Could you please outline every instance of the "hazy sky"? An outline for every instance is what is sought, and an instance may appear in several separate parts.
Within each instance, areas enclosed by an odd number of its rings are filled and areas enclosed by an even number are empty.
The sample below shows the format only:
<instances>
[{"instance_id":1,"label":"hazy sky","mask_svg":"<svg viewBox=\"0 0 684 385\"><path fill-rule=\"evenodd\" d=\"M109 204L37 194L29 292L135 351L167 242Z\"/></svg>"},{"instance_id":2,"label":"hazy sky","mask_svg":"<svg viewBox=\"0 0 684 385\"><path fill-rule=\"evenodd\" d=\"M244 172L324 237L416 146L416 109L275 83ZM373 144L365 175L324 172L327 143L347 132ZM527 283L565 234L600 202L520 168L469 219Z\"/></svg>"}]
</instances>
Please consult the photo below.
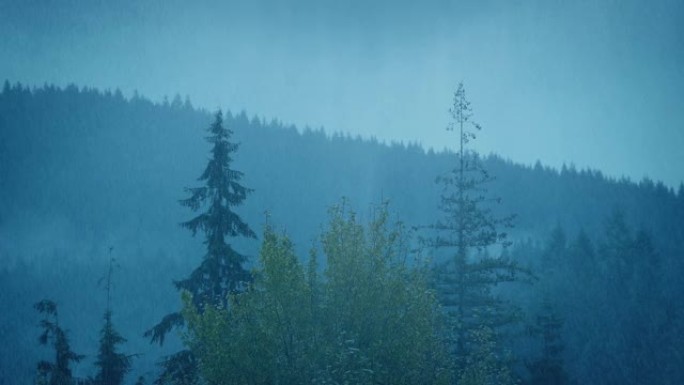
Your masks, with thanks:
<instances>
[{"instance_id":1,"label":"hazy sky","mask_svg":"<svg viewBox=\"0 0 684 385\"><path fill-rule=\"evenodd\" d=\"M476 148L529 164L539 160L554 167L569 162L581 168L591 166L613 176L625 175L637 181L646 175L676 187L684 178L684 1L551 0L535 1L500 0L438 1L307 0L303 1L73 0L0 0L0 77L33 85L75 83L79 85L122 90L128 96L135 89L154 100L177 94L188 95L195 105L211 109L222 107L296 124L377 137L383 140L417 141L430 148L454 147L456 138L445 131L452 94L460 80L464 82L477 118L484 128Z\"/></svg>"}]
</instances>

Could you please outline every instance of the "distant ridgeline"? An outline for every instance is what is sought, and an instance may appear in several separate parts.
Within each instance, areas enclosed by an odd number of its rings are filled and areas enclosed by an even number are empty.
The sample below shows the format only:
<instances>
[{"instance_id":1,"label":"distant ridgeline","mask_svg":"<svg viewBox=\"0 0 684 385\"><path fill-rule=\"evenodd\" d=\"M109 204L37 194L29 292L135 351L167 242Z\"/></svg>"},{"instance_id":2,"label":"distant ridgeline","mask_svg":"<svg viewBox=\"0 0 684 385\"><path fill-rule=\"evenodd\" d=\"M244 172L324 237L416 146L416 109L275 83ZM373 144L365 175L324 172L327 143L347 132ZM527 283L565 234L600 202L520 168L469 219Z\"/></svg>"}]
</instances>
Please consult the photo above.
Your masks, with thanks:
<instances>
[{"instance_id":1,"label":"distant ridgeline","mask_svg":"<svg viewBox=\"0 0 684 385\"><path fill-rule=\"evenodd\" d=\"M79 226L88 224L90 232L108 235L117 227L154 232L175 226L185 213L176 203L186 186L192 185L207 156L208 146L203 139L213 111L197 110L177 96L172 102L154 103L137 95L127 100L120 92L104 92L72 86L62 89L51 86L31 89L5 83L0 99L0 177L3 182L0 198L0 223L5 224L19 213L40 216L49 215ZM433 222L440 190L434 179L454 166L451 152L424 151L418 144L390 144L305 128L298 130L274 120L269 123L257 117L249 118L244 111L238 114L226 113L225 124L235 131L235 140L241 144L235 167L245 173L245 183L256 191L242 211L250 223L256 226L263 222L265 210L300 243L309 243L309 231L324 222L326 208L345 195L359 209L387 198L400 218L410 225L420 226ZM533 167L523 166L490 154L484 158L484 166L496 180L489 187L489 194L502 199L496 210L517 215L515 233L542 239L553 225L561 224L569 234L582 229L590 233L600 230L606 217L616 208L623 210L632 225L649 229L658 240L659 247L667 249L683 240L684 228L680 227L684 206L684 185L676 192L660 183L646 179L638 183L606 177L599 171L564 168L559 171L537 164Z\"/></svg>"},{"instance_id":2,"label":"distant ridgeline","mask_svg":"<svg viewBox=\"0 0 684 385\"><path fill-rule=\"evenodd\" d=\"M113 301L120 304L114 318L128 341L127 350L142 355L133 365L135 373L148 376L163 351L148 344L141 334L162 315L178 307L178 299L169 282L184 275L202 257L201 239L193 239L177 225L188 217L188 212L177 203L187 186L193 186L206 161L209 147L204 139L213 111L198 110L179 98L157 104L136 95L128 99L118 92L48 86L33 89L6 83L0 95L0 340L0 384L31 383L41 352L36 342L38 317L30 306L48 293L60 303L60 323L72 330L74 350L92 357L103 303L91 295L108 262L106 250L112 245L123 270ZM455 166L453 154L422 149L419 145L389 144L304 128L299 130L276 121L268 122L242 113L226 113L225 124L235 132L234 138L240 145L233 167L245 173L244 184L255 191L238 211L256 231L268 220L288 233L303 256L326 221L326 208L346 197L362 216L370 205L388 199L395 215L411 227L434 224L441 192L434 179ZM522 166L492 155L484 157L484 166L495 179L489 187L489 195L502 199L493 209L499 214L516 214L515 228L511 232L513 241L543 242L559 224L571 240L581 229L596 242L610 213L619 208L631 228L649 231L671 281L676 282L675 272L681 272L684 238L684 187L676 192L660 183L647 180L637 183L609 178L596 171ZM252 257L257 253L258 241L239 241L239 248ZM85 363L79 373L82 377L91 374ZM684 292L681 286L670 290Z\"/></svg>"}]
</instances>

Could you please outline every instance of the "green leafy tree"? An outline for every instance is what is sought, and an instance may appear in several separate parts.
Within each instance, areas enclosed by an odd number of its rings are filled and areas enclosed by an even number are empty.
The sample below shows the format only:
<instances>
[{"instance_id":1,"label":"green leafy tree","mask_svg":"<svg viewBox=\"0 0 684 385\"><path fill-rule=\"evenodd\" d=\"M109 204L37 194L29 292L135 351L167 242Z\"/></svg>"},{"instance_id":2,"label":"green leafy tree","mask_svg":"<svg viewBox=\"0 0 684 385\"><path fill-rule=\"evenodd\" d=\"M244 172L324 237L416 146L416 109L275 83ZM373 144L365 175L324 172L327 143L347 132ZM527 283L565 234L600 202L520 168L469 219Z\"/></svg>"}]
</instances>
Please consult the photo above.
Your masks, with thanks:
<instances>
[{"instance_id":1,"label":"green leafy tree","mask_svg":"<svg viewBox=\"0 0 684 385\"><path fill-rule=\"evenodd\" d=\"M268 226L264 232L260 258L262 268L256 274L252 290L244 293L231 295L229 307L222 309L207 306L201 314L192 302L190 292L184 293L185 317L189 321L191 337L187 339L190 349L201 361L202 372L209 384L253 384L282 383L305 383L301 379L311 377L312 368L305 368L301 362L311 358L311 349L315 346L311 340L312 336L310 332L311 310L307 285L303 270L294 254L291 243L285 238L278 237Z\"/></svg>"},{"instance_id":2,"label":"green leafy tree","mask_svg":"<svg viewBox=\"0 0 684 385\"><path fill-rule=\"evenodd\" d=\"M473 339L472 348L464 358L464 365L458 374L458 379L457 383L460 385L487 385L514 384L518 381L509 366L503 363L510 362L510 357L506 356L497 345L497 338L494 331L489 327L484 325L471 331L471 338Z\"/></svg>"},{"instance_id":3,"label":"green leafy tree","mask_svg":"<svg viewBox=\"0 0 684 385\"><path fill-rule=\"evenodd\" d=\"M447 376L441 341L437 341L435 332L441 332L441 319L437 313L436 300L433 291L428 290L427 273L419 260L414 268L410 268L409 240L405 230L401 224L391 225L386 205L373 211L373 216L366 229L357 219L355 213L342 205L331 208L329 227L322 237L322 249L326 257L327 267L325 271L325 297L322 303L326 336L335 338L327 346L343 346L352 340L359 353L355 358L360 361L369 360L366 369L372 370L374 383L433 383L443 381Z\"/></svg>"},{"instance_id":4,"label":"green leafy tree","mask_svg":"<svg viewBox=\"0 0 684 385\"><path fill-rule=\"evenodd\" d=\"M426 282L425 270L410 268L405 261L406 243L401 229L388 227L386 209L380 209L367 228L358 223L355 214L339 206L332 209L329 229L322 235L322 247L328 265L319 279L316 254L312 253L307 269L300 263L287 237L276 234L270 226L265 228L260 255L260 266L255 273L251 290L230 295L229 307L221 309L207 307L200 313L188 292L184 293L185 316L189 324L186 343L199 360L204 379L210 384L344 384L423 384L446 383L448 379L444 351L439 338L439 314L436 301Z\"/></svg>"},{"instance_id":5,"label":"green leafy tree","mask_svg":"<svg viewBox=\"0 0 684 385\"><path fill-rule=\"evenodd\" d=\"M513 216L499 217L494 214L491 205L501 200L487 197L486 184L494 180L483 167L477 154L467 150L467 146L481 128L478 124L472 121L472 109L466 97L464 85L459 84L450 110L453 120L447 130L458 132L457 165L448 173L436 179L444 186L439 207L444 216L430 227L438 233L430 242L432 246L446 251L446 262L438 266L436 283L441 301L450 317L452 349L456 362L456 372L465 372L468 355L481 350L479 333L484 328L495 334L488 336L488 341L497 339L495 331L499 327L510 323L514 319L512 309L492 293L493 287L501 283L516 281L525 271L503 254L492 257L490 248L496 245L504 247L508 246L506 229L512 227Z\"/></svg>"},{"instance_id":6,"label":"green leafy tree","mask_svg":"<svg viewBox=\"0 0 684 385\"><path fill-rule=\"evenodd\" d=\"M78 363L84 356L72 352L66 332L59 325L57 306L53 301L45 299L34 305L34 308L45 316L40 324L43 331L39 337L39 344L44 345L51 344L55 351L55 362L40 361L37 366L38 373L37 384L46 385L70 385L74 382L70 365L73 362Z\"/></svg>"},{"instance_id":7,"label":"green leafy tree","mask_svg":"<svg viewBox=\"0 0 684 385\"><path fill-rule=\"evenodd\" d=\"M209 134L207 141L212 144L211 157L205 169L198 179L205 183L201 186L186 189L190 196L186 199L180 201L181 205L188 207L199 214L181 225L191 231L194 237L200 231L205 237L206 253L200 265L185 279L175 282L176 289L191 293L195 305L201 312L207 307L227 307L228 294L234 294L243 290L251 279L249 272L243 267L247 257L234 250L226 238L239 236L255 238L255 234L233 209L241 204L252 190L241 184L243 173L232 168L233 157L239 146L231 141L232 130L224 126L222 112L218 111L213 122L208 129ZM196 360L189 351L182 351L168 357L162 364L163 372L157 383L174 383L183 384L194 383L196 376ZM184 320L180 311L165 316L162 321L144 334L154 342L163 344L165 336L172 328L184 326Z\"/></svg>"}]
</instances>

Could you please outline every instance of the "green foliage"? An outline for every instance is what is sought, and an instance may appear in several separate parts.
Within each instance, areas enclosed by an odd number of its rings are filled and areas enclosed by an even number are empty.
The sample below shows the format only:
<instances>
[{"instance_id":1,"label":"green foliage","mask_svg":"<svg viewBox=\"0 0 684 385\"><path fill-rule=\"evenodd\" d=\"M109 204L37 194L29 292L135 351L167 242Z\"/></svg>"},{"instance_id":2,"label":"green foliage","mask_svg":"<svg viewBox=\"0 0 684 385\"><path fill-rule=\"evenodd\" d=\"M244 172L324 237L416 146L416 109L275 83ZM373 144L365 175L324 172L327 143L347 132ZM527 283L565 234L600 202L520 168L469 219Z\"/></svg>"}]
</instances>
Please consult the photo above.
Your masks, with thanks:
<instances>
[{"instance_id":1,"label":"green foliage","mask_svg":"<svg viewBox=\"0 0 684 385\"><path fill-rule=\"evenodd\" d=\"M198 312L189 293L184 293L184 316L188 322L187 344L193 353L199 357L202 373L209 384L378 384L420 384L446 383L449 371L445 369L444 350L438 338L439 316L434 295L427 287L424 269L409 267L406 262L406 238L401 226L389 226L386 207L379 208L367 228L357 222L356 215L341 205L331 209L329 227L321 237L322 249L328 263L322 278L318 278L315 252L306 270L299 261L288 238L276 234L270 226L265 227L260 255L260 267L257 271L250 291L230 295L228 307L221 309L207 307L204 312Z\"/></svg>"},{"instance_id":2,"label":"green foliage","mask_svg":"<svg viewBox=\"0 0 684 385\"><path fill-rule=\"evenodd\" d=\"M300 350L312 345L306 341L311 338L306 320L311 320L308 296L303 272L292 251L292 247L288 240L278 238L268 227L265 232L260 258L263 268L258 274L252 289L247 293L231 295L228 309L218 309L209 306L200 314L191 303L191 295L185 291L183 298L185 305L184 316L188 322L193 338L188 339L191 351L200 358L203 372L209 383L272 383L276 377L286 379L302 374L301 360L309 352Z\"/></svg>"},{"instance_id":3,"label":"green foliage","mask_svg":"<svg viewBox=\"0 0 684 385\"><path fill-rule=\"evenodd\" d=\"M486 326L482 326L472 331L473 349L467 352L464 360L465 364L459 369L457 385L513 385L519 383L513 374L509 366L511 359L500 352L501 350L497 345L496 336L493 330Z\"/></svg>"},{"instance_id":4,"label":"green foliage","mask_svg":"<svg viewBox=\"0 0 684 385\"><path fill-rule=\"evenodd\" d=\"M328 336L342 336L355 342L360 351L367 355L372 363L368 369L372 370L380 383L431 383L440 378L430 377L439 373L443 368L440 343L436 339L435 331L439 321L434 293L427 289L426 272L420 264L414 268L408 268L408 241L404 229L400 224L391 226L385 205L377 209L367 229L357 222L355 214L338 205L331 210L329 230L321 238L328 265L325 274L326 299L323 303L324 313L327 317ZM433 351L439 356L433 358Z\"/></svg>"},{"instance_id":5,"label":"green foliage","mask_svg":"<svg viewBox=\"0 0 684 385\"><path fill-rule=\"evenodd\" d=\"M161 373L153 383L156 385L192 385L199 384L197 361L195 356L188 350L182 350L163 358L160 364L162 369Z\"/></svg>"}]
</instances>

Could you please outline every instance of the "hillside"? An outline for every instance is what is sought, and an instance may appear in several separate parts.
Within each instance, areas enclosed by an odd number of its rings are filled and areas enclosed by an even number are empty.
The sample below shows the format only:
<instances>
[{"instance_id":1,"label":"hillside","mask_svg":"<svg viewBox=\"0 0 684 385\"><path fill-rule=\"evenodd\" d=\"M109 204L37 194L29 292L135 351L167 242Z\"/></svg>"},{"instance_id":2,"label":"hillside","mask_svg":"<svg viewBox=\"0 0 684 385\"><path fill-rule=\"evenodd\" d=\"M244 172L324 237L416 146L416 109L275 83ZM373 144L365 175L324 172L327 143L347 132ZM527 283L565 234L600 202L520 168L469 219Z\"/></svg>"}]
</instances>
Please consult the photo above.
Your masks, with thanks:
<instances>
[{"instance_id":1,"label":"hillside","mask_svg":"<svg viewBox=\"0 0 684 385\"><path fill-rule=\"evenodd\" d=\"M32 90L7 84L0 96L2 203L2 219L47 214L77 225L97 223L93 231L109 234L120 225L129 228L135 216L136 226L163 232L188 215L174 202L183 196L183 188L192 185L202 168L209 149L203 139L211 113L197 110L177 99L171 103L155 104L143 98L124 99L121 94L69 87L64 90L49 86ZM226 118L241 146L235 166L246 174L246 183L256 191L242 211L256 227L267 209L278 224L294 232L320 223L321 210L346 195L359 207L388 198L401 218L412 225L430 224L440 190L433 179L451 168L450 153L425 151L416 145L386 144L306 128L300 129L248 116L243 112ZM668 234L682 209L683 189L676 193L659 182L645 180L638 183L604 177L599 171L568 168L553 170L538 164L531 169L491 155L485 158L485 166L496 179L490 189L491 195L502 198L499 210L504 213L517 213L517 231L535 233L559 222L573 232L581 228L595 232L612 208L621 207L634 225L646 227L671 239L682 234Z\"/></svg>"},{"instance_id":2,"label":"hillside","mask_svg":"<svg viewBox=\"0 0 684 385\"><path fill-rule=\"evenodd\" d=\"M147 375L162 351L141 339L142 332L178 303L170 282L186 274L202 257L202 244L177 225L191 214L176 202L186 196L183 189L194 185L208 157L204 131L211 121L211 111L196 110L189 102L154 103L142 97L125 98L119 93L69 87L62 89L50 86L33 89L6 83L0 95L0 299L0 308L13 310L0 312L0 334L7 343L0 347L0 383L17 383L10 378L30 378L38 351L35 342L38 318L30 306L44 296L54 296L64 309L64 321L75 332L93 324L84 335L75 336L75 350L86 354L95 341L104 299L96 284L106 269L106 250L112 245L121 268L115 293L115 318L128 340L131 351L143 354L135 371ZM326 219L326 208L346 197L362 215L369 206L386 198L397 218L414 227L434 223L440 192L434 178L453 167L453 153L426 151L417 145L387 144L252 118L243 113L227 113L226 122L241 145L233 165L245 174L244 184L255 189L239 212L258 233L268 214L270 221L290 235L301 255L305 255ZM684 237L684 187L676 192L658 182L647 180L639 182L609 178L594 170L550 169L539 164L531 168L491 155L484 157L484 165L495 178L488 192L502 201L494 209L501 214L517 214L513 240L541 242L549 236L552 227L560 225L572 236L582 229L595 240L613 209L622 209L631 227L647 229L663 259L666 287L676 294ZM238 241L236 247L249 255L257 254L258 241ZM90 375L88 365L81 365L79 375Z\"/></svg>"}]
</instances>

